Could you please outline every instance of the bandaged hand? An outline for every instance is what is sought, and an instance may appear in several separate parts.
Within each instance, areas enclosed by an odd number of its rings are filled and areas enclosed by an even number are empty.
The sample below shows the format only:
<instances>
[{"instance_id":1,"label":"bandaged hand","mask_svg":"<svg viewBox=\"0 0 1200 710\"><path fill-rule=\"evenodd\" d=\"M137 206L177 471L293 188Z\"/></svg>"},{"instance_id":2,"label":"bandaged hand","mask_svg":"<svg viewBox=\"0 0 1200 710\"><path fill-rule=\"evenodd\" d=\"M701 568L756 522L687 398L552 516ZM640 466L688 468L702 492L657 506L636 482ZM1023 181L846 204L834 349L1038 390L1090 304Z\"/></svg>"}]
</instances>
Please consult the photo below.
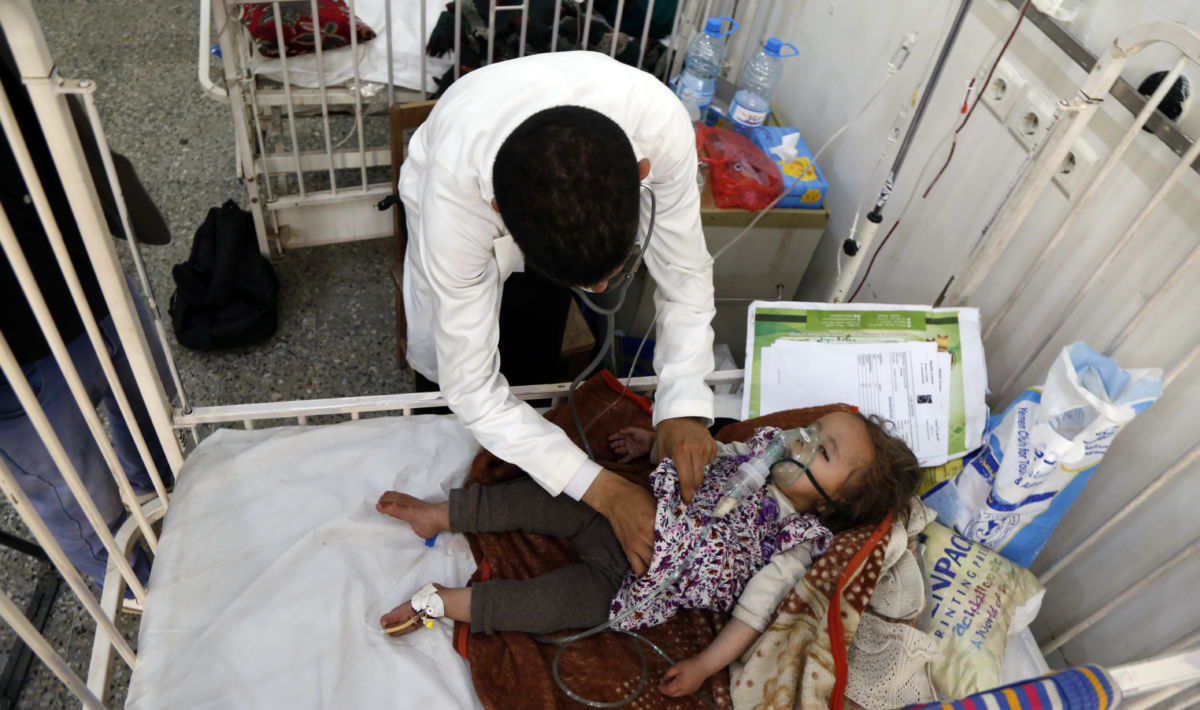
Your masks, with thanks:
<instances>
[{"instance_id":1,"label":"bandaged hand","mask_svg":"<svg viewBox=\"0 0 1200 710\"><path fill-rule=\"evenodd\" d=\"M405 602L383 615L380 619L380 625L389 635L394 637L404 635L420 629L422 625L420 620L415 618L418 614L410 602Z\"/></svg>"},{"instance_id":2,"label":"bandaged hand","mask_svg":"<svg viewBox=\"0 0 1200 710\"><path fill-rule=\"evenodd\" d=\"M658 454L660 458L671 458L678 474L683 502L690 503L695 489L703 479L706 467L716 456L717 446L706 426L701 420L688 417L665 419L658 424L657 431Z\"/></svg>"}]
</instances>

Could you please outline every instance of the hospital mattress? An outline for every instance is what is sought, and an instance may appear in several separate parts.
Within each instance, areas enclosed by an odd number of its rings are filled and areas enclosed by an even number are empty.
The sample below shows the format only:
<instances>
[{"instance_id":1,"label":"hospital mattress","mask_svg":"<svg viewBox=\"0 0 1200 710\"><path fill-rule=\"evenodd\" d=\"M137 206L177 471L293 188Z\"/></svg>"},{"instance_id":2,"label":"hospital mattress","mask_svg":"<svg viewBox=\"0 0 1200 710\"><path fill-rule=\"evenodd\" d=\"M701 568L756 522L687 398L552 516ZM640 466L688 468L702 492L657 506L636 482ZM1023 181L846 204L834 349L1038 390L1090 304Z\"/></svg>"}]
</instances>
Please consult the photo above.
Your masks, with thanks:
<instances>
[{"instance_id":1,"label":"hospital mattress","mask_svg":"<svg viewBox=\"0 0 1200 710\"><path fill-rule=\"evenodd\" d=\"M426 415L362 420L341 424L248 431L220 430L200 444L181 471L164 526L150 582L126 707L135 710L225 708L479 708L466 662L452 650L450 622L441 621L433 629L390 640L380 631L377 619L429 581L463 585L476 566L463 536L441 534L429 548L406 524L376 512L374 504L383 490L402 490L422 498L445 499L450 488L461 484L479 446L454 417Z\"/></svg>"},{"instance_id":2,"label":"hospital mattress","mask_svg":"<svg viewBox=\"0 0 1200 710\"><path fill-rule=\"evenodd\" d=\"M480 708L466 661L452 650L450 622L441 621L432 629L393 640L383 635L376 620L430 580L461 586L476 568L464 536L442 534L428 547L406 524L376 512L373 505L384 490L400 490L425 499L446 499L450 488L461 485L479 446L453 416L423 416L370 419L327 426L286 427L251 431L220 430L200 444L181 471L166 518L150 582L126 707L131 710L170 708L312 708ZM1003 677L1008 682L1039 675L1047 669L1028 629L1010 639Z\"/></svg>"}]
</instances>

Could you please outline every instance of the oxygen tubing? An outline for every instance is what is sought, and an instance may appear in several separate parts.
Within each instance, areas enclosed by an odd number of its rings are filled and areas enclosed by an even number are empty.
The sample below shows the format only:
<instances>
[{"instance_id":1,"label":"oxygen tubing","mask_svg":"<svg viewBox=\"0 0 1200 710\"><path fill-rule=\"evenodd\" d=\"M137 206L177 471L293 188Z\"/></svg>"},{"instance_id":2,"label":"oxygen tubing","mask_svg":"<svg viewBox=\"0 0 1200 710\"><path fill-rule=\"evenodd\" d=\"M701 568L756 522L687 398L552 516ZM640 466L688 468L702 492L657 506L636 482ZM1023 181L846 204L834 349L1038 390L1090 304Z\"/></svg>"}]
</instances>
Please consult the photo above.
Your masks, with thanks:
<instances>
[{"instance_id":1,"label":"oxygen tubing","mask_svg":"<svg viewBox=\"0 0 1200 710\"><path fill-rule=\"evenodd\" d=\"M693 562L701 546L697 544L692 546L688 555L672 572L671 576L658 585L642 602L627 609L613 618L590 629L564 637L552 637L540 635L533 635L534 640L541 643L551 643L560 645L552 660L552 674L557 685L566 695L577 702L591 707L604 708L620 707L631 702L640 695L646 684L648 670L645 655L639 644L645 644L670 664L676 663L666 652L643 636L633 631L621 630L614 631L632 638L639 657L640 667L640 680L630 694L616 701L597 701L586 698L572 691L563 681L559 672L559 662L564 651L572 643L603 632L637 612L643 609L667 588L676 582L682 574ZM698 543L707 539L709 532L718 518L710 514L709 520L696 539ZM717 706L708 696L700 695L701 699L715 710Z\"/></svg>"}]
</instances>

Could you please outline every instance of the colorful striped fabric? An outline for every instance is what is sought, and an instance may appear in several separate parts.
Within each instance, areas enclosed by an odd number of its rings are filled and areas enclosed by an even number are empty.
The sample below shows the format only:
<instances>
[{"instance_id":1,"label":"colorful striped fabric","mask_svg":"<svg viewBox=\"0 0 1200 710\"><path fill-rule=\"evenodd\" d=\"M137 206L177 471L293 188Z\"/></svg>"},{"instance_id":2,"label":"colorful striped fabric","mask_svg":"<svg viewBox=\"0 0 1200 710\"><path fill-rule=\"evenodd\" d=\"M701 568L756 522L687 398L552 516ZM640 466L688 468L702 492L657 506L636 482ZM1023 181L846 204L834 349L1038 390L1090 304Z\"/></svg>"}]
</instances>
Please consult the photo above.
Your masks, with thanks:
<instances>
[{"instance_id":1,"label":"colorful striped fabric","mask_svg":"<svg viewBox=\"0 0 1200 710\"><path fill-rule=\"evenodd\" d=\"M1048 675L975 694L961 700L908 706L907 710L1107 710L1118 705L1121 698L1120 688L1103 669L1097 666L1089 665L1062 670Z\"/></svg>"}]
</instances>

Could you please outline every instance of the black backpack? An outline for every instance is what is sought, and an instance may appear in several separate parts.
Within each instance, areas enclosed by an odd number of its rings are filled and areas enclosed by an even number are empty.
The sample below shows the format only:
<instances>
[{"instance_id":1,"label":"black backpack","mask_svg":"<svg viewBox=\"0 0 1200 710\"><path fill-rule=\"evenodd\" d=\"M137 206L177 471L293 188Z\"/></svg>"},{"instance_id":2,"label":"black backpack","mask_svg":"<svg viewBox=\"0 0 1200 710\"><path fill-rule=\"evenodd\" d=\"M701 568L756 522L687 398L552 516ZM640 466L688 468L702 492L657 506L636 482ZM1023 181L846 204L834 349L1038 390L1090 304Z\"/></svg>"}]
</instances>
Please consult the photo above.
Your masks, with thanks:
<instances>
[{"instance_id":1,"label":"black backpack","mask_svg":"<svg viewBox=\"0 0 1200 710\"><path fill-rule=\"evenodd\" d=\"M177 289L171 299L170 310L174 330L179 344L195 350L212 350L254 343L273 335L277 325L278 279L271 264L259 251L251 214L239 208L232 199L220 207L210 209L203 224L196 232L188 261L172 267Z\"/></svg>"}]
</instances>

